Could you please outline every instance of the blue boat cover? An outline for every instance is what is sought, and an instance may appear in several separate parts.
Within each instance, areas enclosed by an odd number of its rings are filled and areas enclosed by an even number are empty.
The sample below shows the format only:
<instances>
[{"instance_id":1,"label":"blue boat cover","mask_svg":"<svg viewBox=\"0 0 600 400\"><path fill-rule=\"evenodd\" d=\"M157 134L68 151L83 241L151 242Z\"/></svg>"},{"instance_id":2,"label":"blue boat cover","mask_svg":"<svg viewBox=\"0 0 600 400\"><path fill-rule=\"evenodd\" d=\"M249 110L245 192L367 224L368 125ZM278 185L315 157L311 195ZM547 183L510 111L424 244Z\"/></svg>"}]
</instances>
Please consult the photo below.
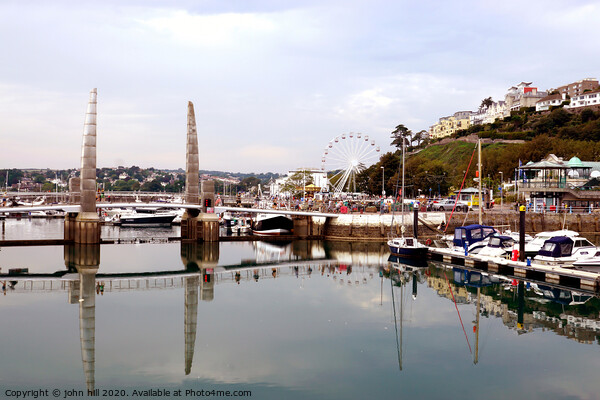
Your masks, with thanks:
<instances>
[{"instance_id":1,"label":"blue boat cover","mask_svg":"<svg viewBox=\"0 0 600 400\"><path fill-rule=\"evenodd\" d=\"M453 242L454 245L460 247L464 247L465 243L468 245L481 241L497 232L493 227L489 226L482 225L476 224L455 228L455 232Z\"/></svg>"},{"instance_id":2,"label":"blue boat cover","mask_svg":"<svg viewBox=\"0 0 600 400\"><path fill-rule=\"evenodd\" d=\"M537 255L557 258L570 256L573 248L574 243L572 239L566 236L557 236L546 240L544 244L540 250Z\"/></svg>"}]
</instances>

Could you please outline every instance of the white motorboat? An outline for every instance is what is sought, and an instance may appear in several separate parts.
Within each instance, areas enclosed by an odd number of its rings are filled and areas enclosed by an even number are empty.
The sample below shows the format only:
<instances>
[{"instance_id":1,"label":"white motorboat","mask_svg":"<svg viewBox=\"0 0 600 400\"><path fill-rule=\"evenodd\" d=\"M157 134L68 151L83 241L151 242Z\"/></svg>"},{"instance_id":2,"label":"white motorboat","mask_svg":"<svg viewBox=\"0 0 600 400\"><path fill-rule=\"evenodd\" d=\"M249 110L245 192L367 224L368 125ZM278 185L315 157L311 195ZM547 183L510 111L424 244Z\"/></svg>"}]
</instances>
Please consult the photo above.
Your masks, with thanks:
<instances>
[{"instance_id":1,"label":"white motorboat","mask_svg":"<svg viewBox=\"0 0 600 400\"><path fill-rule=\"evenodd\" d=\"M143 226L166 225L170 225L177 215L176 213L172 212L143 213L135 212L130 214L120 216L120 222L121 226Z\"/></svg>"},{"instance_id":2,"label":"white motorboat","mask_svg":"<svg viewBox=\"0 0 600 400\"><path fill-rule=\"evenodd\" d=\"M536 262L547 265L566 267L573 267L575 262L591 258L597 253L598 248L585 238L579 237L557 236L547 240L534 258Z\"/></svg>"},{"instance_id":3,"label":"white motorboat","mask_svg":"<svg viewBox=\"0 0 600 400\"><path fill-rule=\"evenodd\" d=\"M525 257L533 257L537 255L539 251L547 240L559 236L565 236L573 238L579 236L579 233L571 230L559 230L555 231L547 231L536 234L532 240L526 241L525 246Z\"/></svg>"},{"instance_id":4,"label":"white motorboat","mask_svg":"<svg viewBox=\"0 0 600 400\"><path fill-rule=\"evenodd\" d=\"M484 256L494 258L507 258L510 256L514 246L514 240L512 237L503 235L495 235L490 237L485 246L478 248L477 254L480 256Z\"/></svg>"},{"instance_id":5,"label":"white motorboat","mask_svg":"<svg viewBox=\"0 0 600 400\"><path fill-rule=\"evenodd\" d=\"M597 249L595 253L590 257L577 260L573 262L573 267L579 269L590 269L597 270L600 266L600 249Z\"/></svg>"},{"instance_id":6,"label":"white motorboat","mask_svg":"<svg viewBox=\"0 0 600 400\"><path fill-rule=\"evenodd\" d=\"M114 209L105 211L105 222L123 226L145 226L170 225L177 216L177 213L172 211L166 212L161 211L149 212L139 212L135 210L127 209Z\"/></svg>"},{"instance_id":7,"label":"white motorboat","mask_svg":"<svg viewBox=\"0 0 600 400\"><path fill-rule=\"evenodd\" d=\"M251 230L251 221L249 218L245 217L240 217L235 219L235 223L231 226L232 233L236 233L240 234L247 233Z\"/></svg>"}]
</instances>

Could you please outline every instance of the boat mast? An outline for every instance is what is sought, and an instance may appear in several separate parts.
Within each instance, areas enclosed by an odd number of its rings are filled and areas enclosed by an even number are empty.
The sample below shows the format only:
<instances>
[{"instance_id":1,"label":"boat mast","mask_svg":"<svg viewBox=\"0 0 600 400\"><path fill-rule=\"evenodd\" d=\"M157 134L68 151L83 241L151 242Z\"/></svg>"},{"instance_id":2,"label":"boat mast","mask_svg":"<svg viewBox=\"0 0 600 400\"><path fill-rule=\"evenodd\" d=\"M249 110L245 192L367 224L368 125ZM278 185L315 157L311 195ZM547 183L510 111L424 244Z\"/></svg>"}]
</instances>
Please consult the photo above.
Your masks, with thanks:
<instances>
[{"instance_id":1,"label":"boat mast","mask_svg":"<svg viewBox=\"0 0 600 400\"><path fill-rule=\"evenodd\" d=\"M482 174L481 153L481 139L478 139L478 171L479 179L478 184L479 208L479 212L478 216L479 218L479 224L481 225L483 224L482 219L482 209L483 205L482 192Z\"/></svg>"},{"instance_id":2,"label":"boat mast","mask_svg":"<svg viewBox=\"0 0 600 400\"><path fill-rule=\"evenodd\" d=\"M401 204L402 224L402 228L404 225L404 200L405 192L404 194L405 184L405 138L403 135L402 142L402 176L401 197Z\"/></svg>"},{"instance_id":3,"label":"boat mast","mask_svg":"<svg viewBox=\"0 0 600 400\"><path fill-rule=\"evenodd\" d=\"M475 348L474 360L474 364L478 364L478 358L479 336L479 331L480 325L479 327L480 317L480 287L477 287L477 296L476 317L476 332L475 330L476 335Z\"/></svg>"}]
</instances>

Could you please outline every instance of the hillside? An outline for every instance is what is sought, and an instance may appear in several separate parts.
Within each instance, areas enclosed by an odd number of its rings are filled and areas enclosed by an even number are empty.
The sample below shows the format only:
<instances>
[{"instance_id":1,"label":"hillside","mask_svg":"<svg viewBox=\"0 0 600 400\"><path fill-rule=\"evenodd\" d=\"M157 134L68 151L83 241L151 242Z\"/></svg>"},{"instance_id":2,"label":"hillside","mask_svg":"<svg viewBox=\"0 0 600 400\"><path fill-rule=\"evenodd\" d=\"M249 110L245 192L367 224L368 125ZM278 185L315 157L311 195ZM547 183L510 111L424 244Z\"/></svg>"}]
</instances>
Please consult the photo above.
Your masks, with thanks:
<instances>
[{"instance_id":1,"label":"hillside","mask_svg":"<svg viewBox=\"0 0 600 400\"><path fill-rule=\"evenodd\" d=\"M518 111L501 121L497 121L492 124L480 125L458 132L455 136L431 143L407 153L405 172L406 195L411 196L421 194L447 194L449 190L459 188L468 165L476 147L477 137L482 138L482 169L483 185L497 188L503 176L504 181L512 180L520 160L524 164L530 161L537 162L551 153L566 159L576 156L585 161L600 161L600 112L588 108L578 112L569 112L561 107L548 112L538 113L530 109ZM383 154L378 163L365 171L360 180L363 190L380 195L382 188L381 166L385 168L385 184L386 194L394 193L398 176L400 152ZM477 153L475 152L464 187L473 186L477 162Z\"/></svg>"}]
</instances>

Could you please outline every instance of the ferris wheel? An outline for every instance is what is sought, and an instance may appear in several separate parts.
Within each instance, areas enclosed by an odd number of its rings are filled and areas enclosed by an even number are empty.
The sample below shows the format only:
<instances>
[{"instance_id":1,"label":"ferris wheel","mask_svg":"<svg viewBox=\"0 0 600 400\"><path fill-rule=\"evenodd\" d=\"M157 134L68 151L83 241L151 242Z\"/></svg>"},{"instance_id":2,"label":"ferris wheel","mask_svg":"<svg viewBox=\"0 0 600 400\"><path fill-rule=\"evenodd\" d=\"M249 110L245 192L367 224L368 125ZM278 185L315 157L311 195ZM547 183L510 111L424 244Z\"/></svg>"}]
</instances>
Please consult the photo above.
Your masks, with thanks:
<instances>
[{"instance_id":1,"label":"ferris wheel","mask_svg":"<svg viewBox=\"0 0 600 400\"><path fill-rule=\"evenodd\" d=\"M377 161L377 155L380 151L380 147L376 145L374 140L363 134L362 133L351 133L339 135L335 137L329 142L322 155L322 163L321 170L327 173L331 172L335 173L328 178L333 191L337 193L342 192L356 191L356 175L358 174Z\"/></svg>"}]
</instances>

